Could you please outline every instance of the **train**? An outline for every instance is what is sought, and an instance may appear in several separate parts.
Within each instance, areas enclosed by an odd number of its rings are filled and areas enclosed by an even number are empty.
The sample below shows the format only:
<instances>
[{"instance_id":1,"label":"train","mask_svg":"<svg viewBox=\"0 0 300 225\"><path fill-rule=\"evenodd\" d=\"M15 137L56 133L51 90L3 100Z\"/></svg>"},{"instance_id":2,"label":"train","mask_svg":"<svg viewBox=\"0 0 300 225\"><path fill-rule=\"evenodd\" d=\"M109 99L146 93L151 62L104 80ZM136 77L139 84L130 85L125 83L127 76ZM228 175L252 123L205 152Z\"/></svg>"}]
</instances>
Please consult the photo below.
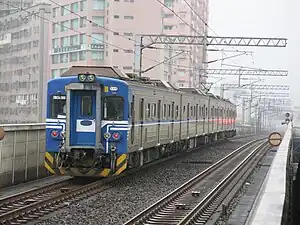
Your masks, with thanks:
<instances>
[{"instance_id":1,"label":"train","mask_svg":"<svg viewBox=\"0 0 300 225\"><path fill-rule=\"evenodd\" d=\"M169 82L126 74L120 70L109 66L73 66L60 77L48 81L47 92L46 127L46 138L45 167L51 174L78 177L103 177L116 176L131 168L141 167L150 162L218 140L230 138L236 135L235 121L236 117L236 106L228 100L212 94L193 88L179 88Z\"/></svg>"}]
</instances>

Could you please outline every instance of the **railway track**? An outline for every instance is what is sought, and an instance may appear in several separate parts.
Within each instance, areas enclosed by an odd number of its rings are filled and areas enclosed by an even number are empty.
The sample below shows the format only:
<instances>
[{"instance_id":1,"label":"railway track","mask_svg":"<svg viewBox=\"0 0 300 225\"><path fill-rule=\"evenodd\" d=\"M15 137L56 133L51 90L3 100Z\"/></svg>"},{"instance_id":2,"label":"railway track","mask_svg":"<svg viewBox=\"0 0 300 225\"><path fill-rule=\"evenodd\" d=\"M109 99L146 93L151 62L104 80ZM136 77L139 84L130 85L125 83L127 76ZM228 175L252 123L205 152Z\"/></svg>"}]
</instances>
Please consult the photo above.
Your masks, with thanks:
<instances>
[{"instance_id":1,"label":"railway track","mask_svg":"<svg viewBox=\"0 0 300 225\"><path fill-rule=\"evenodd\" d=\"M87 198L105 190L109 189L113 186L125 181L120 179L123 177L136 172L172 159L178 157L178 153L176 155L158 160L148 164L141 168L132 169L124 173L117 177L111 177L99 181L83 183L74 182L74 179L67 180L52 184L42 188L36 188L25 192L10 196L4 199L0 199L0 225L13 224L24 224L37 219L45 215L64 207L69 204L76 201Z\"/></svg>"},{"instance_id":2,"label":"railway track","mask_svg":"<svg viewBox=\"0 0 300 225\"><path fill-rule=\"evenodd\" d=\"M240 183L241 179L246 179L266 152L269 146L265 139L260 139L251 142L239 148L221 160L211 166L151 206L124 224L125 225L150 224L178 225L191 224L204 225L211 217L213 215L222 213L222 202L230 194L232 190L239 191L235 184ZM205 193L201 193L201 186L212 187L210 190Z\"/></svg>"}]
</instances>

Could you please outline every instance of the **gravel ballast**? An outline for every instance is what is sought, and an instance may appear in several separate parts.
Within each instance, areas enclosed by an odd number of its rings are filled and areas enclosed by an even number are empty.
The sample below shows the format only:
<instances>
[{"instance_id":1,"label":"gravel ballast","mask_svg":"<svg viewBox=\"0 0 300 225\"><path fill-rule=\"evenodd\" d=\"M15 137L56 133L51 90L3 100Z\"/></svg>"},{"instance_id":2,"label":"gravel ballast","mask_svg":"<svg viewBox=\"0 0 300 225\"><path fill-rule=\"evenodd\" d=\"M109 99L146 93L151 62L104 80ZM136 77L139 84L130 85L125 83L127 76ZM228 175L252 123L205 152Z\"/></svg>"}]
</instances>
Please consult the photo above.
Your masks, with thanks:
<instances>
[{"instance_id":1,"label":"gravel ballast","mask_svg":"<svg viewBox=\"0 0 300 225\"><path fill-rule=\"evenodd\" d=\"M134 174L130 175L130 179L126 177L126 182L96 195L88 199L68 205L67 203L65 208L48 216L48 217L36 224L41 225L51 225L66 224L70 225L74 224L79 225L97 224L105 225L114 224L112 225L122 224L158 200L190 179L213 163L219 160L237 148L254 139L254 137L232 140L221 145L213 146L197 151L193 152L182 158L177 158L159 165L149 168Z\"/></svg>"}]
</instances>

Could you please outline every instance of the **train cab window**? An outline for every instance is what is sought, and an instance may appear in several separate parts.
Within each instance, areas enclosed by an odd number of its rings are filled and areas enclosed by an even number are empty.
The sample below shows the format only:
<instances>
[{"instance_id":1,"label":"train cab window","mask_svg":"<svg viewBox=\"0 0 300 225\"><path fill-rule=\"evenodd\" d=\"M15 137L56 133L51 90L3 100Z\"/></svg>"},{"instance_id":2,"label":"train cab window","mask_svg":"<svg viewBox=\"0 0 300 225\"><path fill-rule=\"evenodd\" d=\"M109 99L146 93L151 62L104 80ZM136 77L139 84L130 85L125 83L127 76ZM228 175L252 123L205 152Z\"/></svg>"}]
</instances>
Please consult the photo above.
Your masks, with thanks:
<instances>
[{"instance_id":1,"label":"train cab window","mask_svg":"<svg viewBox=\"0 0 300 225\"><path fill-rule=\"evenodd\" d=\"M51 98L51 118L55 119L65 117L66 115L66 96L64 95L53 95Z\"/></svg>"},{"instance_id":2,"label":"train cab window","mask_svg":"<svg viewBox=\"0 0 300 225\"><path fill-rule=\"evenodd\" d=\"M124 100L122 97L116 96L109 96L104 98L104 107L103 119L108 120L123 120L124 118Z\"/></svg>"},{"instance_id":3,"label":"train cab window","mask_svg":"<svg viewBox=\"0 0 300 225\"><path fill-rule=\"evenodd\" d=\"M92 107L93 105L92 96L82 96L81 99L81 115L84 116L92 116Z\"/></svg>"}]
</instances>

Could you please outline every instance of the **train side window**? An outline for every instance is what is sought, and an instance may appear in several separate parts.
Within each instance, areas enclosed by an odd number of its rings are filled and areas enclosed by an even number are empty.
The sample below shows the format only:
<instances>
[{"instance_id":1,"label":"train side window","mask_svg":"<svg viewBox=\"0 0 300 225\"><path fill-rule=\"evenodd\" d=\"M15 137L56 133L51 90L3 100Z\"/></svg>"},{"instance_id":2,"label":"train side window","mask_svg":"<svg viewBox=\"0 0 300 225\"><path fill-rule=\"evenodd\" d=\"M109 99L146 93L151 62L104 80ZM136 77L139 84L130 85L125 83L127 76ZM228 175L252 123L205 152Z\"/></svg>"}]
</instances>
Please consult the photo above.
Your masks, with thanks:
<instances>
[{"instance_id":1,"label":"train side window","mask_svg":"<svg viewBox=\"0 0 300 225\"><path fill-rule=\"evenodd\" d=\"M105 113L107 114L103 114L103 119L106 120L123 120L124 118L124 100L122 97L118 96L108 96L104 98L104 106L103 108Z\"/></svg>"},{"instance_id":2,"label":"train side window","mask_svg":"<svg viewBox=\"0 0 300 225\"><path fill-rule=\"evenodd\" d=\"M60 116L66 116L66 96L64 95L53 95L51 98L51 118L56 119Z\"/></svg>"},{"instance_id":3,"label":"train side window","mask_svg":"<svg viewBox=\"0 0 300 225\"><path fill-rule=\"evenodd\" d=\"M164 120L166 117L166 110L167 112L166 108L166 104L164 104L163 107L163 116Z\"/></svg>"},{"instance_id":4,"label":"train side window","mask_svg":"<svg viewBox=\"0 0 300 225\"><path fill-rule=\"evenodd\" d=\"M144 117L144 99L140 99L140 111L139 109L140 117L140 121L143 121Z\"/></svg>"},{"instance_id":5,"label":"train side window","mask_svg":"<svg viewBox=\"0 0 300 225\"><path fill-rule=\"evenodd\" d=\"M169 103L168 105L168 118L172 117L171 116L171 108Z\"/></svg>"},{"instance_id":6,"label":"train side window","mask_svg":"<svg viewBox=\"0 0 300 225\"><path fill-rule=\"evenodd\" d=\"M158 105L157 114L158 120L161 120L161 100L158 100Z\"/></svg>"},{"instance_id":7,"label":"train side window","mask_svg":"<svg viewBox=\"0 0 300 225\"><path fill-rule=\"evenodd\" d=\"M208 108L206 106L205 111L205 118L208 118Z\"/></svg>"},{"instance_id":8,"label":"train side window","mask_svg":"<svg viewBox=\"0 0 300 225\"><path fill-rule=\"evenodd\" d=\"M153 118L156 118L156 110L157 106L156 108L156 103L153 103L152 106L152 113L151 113Z\"/></svg>"},{"instance_id":9,"label":"train side window","mask_svg":"<svg viewBox=\"0 0 300 225\"><path fill-rule=\"evenodd\" d=\"M193 106L191 106L190 109L190 116L193 117Z\"/></svg>"},{"instance_id":10,"label":"train side window","mask_svg":"<svg viewBox=\"0 0 300 225\"><path fill-rule=\"evenodd\" d=\"M198 120L199 114L199 109L198 104L196 104L195 109L196 120L197 118Z\"/></svg>"},{"instance_id":11,"label":"train side window","mask_svg":"<svg viewBox=\"0 0 300 225\"><path fill-rule=\"evenodd\" d=\"M173 119L175 119L174 115L175 117L175 111L174 113L175 107L175 102L172 102L171 113L172 120Z\"/></svg>"},{"instance_id":12,"label":"train side window","mask_svg":"<svg viewBox=\"0 0 300 225\"><path fill-rule=\"evenodd\" d=\"M148 103L147 108L146 112L147 110L147 119L150 119L151 115L151 108L149 107L151 107L150 103Z\"/></svg>"},{"instance_id":13,"label":"train side window","mask_svg":"<svg viewBox=\"0 0 300 225\"><path fill-rule=\"evenodd\" d=\"M183 108L183 114L182 112L183 119L186 115L185 116L186 107L185 105Z\"/></svg>"},{"instance_id":14,"label":"train side window","mask_svg":"<svg viewBox=\"0 0 300 225\"><path fill-rule=\"evenodd\" d=\"M178 119L179 113L179 108L177 104L176 109L176 119Z\"/></svg>"},{"instance_id":15,"label":"train side window","mask_svg":"<svg viewBox=\"0 0 300 225\"><path fill-rule=\"evenodd\" d=\"M92 107L93 105L92 96L82 96L81 99L81 115L84 116L92 116Z\"/></svg>"}]
</instances>

